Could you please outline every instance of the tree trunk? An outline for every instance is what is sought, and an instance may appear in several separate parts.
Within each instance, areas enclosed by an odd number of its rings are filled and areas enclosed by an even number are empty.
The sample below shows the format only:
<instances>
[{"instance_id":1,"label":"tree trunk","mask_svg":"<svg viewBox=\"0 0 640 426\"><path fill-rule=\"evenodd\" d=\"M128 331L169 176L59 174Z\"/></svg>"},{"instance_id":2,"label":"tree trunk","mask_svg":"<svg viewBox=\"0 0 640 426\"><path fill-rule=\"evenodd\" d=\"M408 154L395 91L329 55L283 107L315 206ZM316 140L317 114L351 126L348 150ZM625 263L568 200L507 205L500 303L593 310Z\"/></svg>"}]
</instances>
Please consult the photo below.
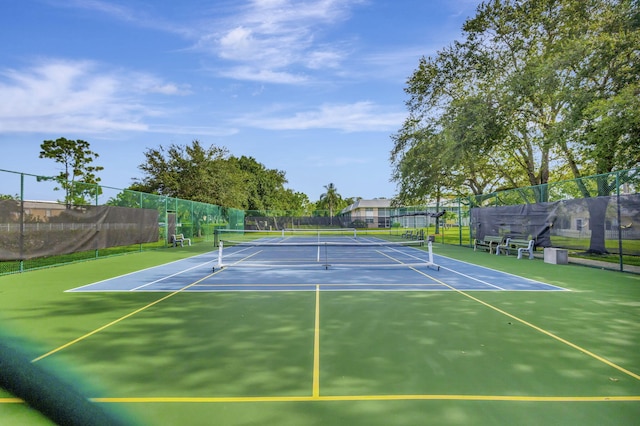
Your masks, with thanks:
<instances>
[{"instance_id":1,"label":"tree trunk","mask_svg":"<svg viewBox=\"0 0 640 426\"><path fill-rule=\"evenodd\" d=\"M589 212L589 227L591 231L590 246L587 253L600 254L607 254L608 252L605 245L605 221L607 208L611 197L606 196L586 198L587 205Z\"/></svg>"}]
</instances>

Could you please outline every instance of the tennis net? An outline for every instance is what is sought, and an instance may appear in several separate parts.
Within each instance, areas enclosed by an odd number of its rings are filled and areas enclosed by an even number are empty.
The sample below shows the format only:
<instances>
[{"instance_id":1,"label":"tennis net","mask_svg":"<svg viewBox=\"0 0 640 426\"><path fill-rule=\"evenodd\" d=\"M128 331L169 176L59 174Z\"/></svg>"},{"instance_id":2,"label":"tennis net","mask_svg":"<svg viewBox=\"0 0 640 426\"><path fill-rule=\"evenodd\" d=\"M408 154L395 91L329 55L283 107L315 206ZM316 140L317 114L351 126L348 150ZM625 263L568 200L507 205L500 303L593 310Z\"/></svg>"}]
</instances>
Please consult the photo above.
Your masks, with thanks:
<instances>
[{"instance_id":1,"label":"tennis net","mask_svg":"<svg viewBox=\"0 0 640 426\"><path fill-rule=\"evenodd\" d=\"M354 239L358 237L358 233L356 229L352 228L339 228L335 229L293 229L271 230L247 230L225 229L216 229L214 237L215 246L217 246L219 241L224 241L238 243L242 242L273 241L283 241L287 240L294 241L328 241L350 239Z\"/></svg>"},{"instance_id":2,"label":"tennis net","mask_svg":"<svg viewBox=\"0 0 640 426\"><path fill-rule=\"evenodd\" d=\"M354 268L429 267L440 268L433 261L433 253L430 241L425 249L425 242L421 240L402 241L363 236L359 236L355 229L324 230L242 231L219 232L217 240L218 250L218 259L216 268L231 267L296 268L320 268L328 269L332 267Z\"/></svg>"}]
</instances>

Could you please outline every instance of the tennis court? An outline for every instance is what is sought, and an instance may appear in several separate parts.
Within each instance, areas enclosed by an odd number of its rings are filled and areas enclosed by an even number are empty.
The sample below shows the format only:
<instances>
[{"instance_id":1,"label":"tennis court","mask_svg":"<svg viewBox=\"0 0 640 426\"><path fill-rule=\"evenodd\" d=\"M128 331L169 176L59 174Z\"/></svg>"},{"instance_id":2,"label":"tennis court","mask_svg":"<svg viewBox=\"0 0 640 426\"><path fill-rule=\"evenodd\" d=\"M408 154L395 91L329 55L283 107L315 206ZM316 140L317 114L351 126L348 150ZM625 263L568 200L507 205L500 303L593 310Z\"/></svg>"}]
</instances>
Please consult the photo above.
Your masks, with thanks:
<instances>
[{"instance_id":1,"label":"tennis court","mask_svg":"<svg viewBox=\"0 0 640 426\"><path fill-rule=\"evenodd\" d=\"M223 250L199 247L123 256L61 267L1 278L3 321L38 343L31 351L34 365L71 371L80 378L81 388L98 406L113 410L133 424L267 424L344 425L487 424L634 424L640 413L640 277L571 265L554 265L471 251L462 247L422 244L381 241L374 237L318 240L315 236L250 235L248 240L222 242ZM10 395L0 394L0 418L48 424Z\"/></svg>"},{"instance_id":2,"label":"tennis court","mask_svg":"<svg viewBox=\"0 0 640 426\"><path fill-rule=\"evenodd\" d=\"M398 242L372 237L341 236L305 235L299 236L259 232L257 238L243 230L242 235L253 239L234 243L229 249L216 251L84 286L70 291L316 291L396 291L499 290L558 291L562 288L489 268L458 261L433 254L430 242L426 247L423 241Z\"/></svg>"}]
</instances>

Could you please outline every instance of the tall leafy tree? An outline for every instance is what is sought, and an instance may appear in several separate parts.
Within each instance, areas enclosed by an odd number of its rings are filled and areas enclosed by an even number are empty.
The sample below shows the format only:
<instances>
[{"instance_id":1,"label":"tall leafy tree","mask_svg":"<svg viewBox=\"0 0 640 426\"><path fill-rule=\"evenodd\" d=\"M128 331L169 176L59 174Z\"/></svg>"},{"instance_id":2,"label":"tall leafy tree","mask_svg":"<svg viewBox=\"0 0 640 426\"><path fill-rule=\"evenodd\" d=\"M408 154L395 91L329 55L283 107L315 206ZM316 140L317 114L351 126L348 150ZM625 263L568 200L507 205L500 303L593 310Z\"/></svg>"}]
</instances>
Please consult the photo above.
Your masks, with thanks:
<instances>
[{"instance_id":1,"label":"tall leafy tree","mask_svg":"<svg viewBox=\"0 0 640 426\"><path fill-rule=\"evenodd\" d=\"M247 200L246 207L249 210L271 210L286 209L285 194L286 190L284 186L287 182L285 172L274 169L269 169L252 157L242 156L240 158L231 158L239 170L244 171L245 181L245 188Z\"/></svg>"},{"instance_id":2,"label":"tall leafy tree","mask_svg":"<svg viewBox=\"0 0 640 426\"><path fill-rule=\"evenodd\" d=\"M189 145L181 145L173 144L166 148L162 147L146 150L145 155L147 161L138 167L146 175L134 183L130 189L229 207L250 210L301 210L305 199L283 186L287 183L285 173L279 170L269 169L252 157L233 157L226 148L213 145L206 149L199 141L195 140Z\"/></svg>"},{"instance_id":3,"label":"tall leafy tree","mask_svg":"<svg viewBox=\"0 0 640 426\"><path fill-rule=\"evenodd\" d=\"M334 216L334 210L338 207L340 202L342 198L338 192L336 186L332 183L328 183L330 184L324 186L325 191L320 197L320 205L325 207L329 210L329 214L331 218Z\"/></svg>"},{"instance_id":4,"label":"tall leafy tree","mask_svg":"<svg viewBox=\"0 0 640 426\"><path fill-rule=\"evenodd\" d=\"M139 168L146 176L136 181L131 189L173 197L237 208L245 208L246 198L243 186L244 174L233 164L229 160L229 154L226 148L214 146L205 149L198 140L194 140L191 145L184 145L172 144L167 148L161 147L153 149L149 149L145 152L146 162L140 165Z\"/></svg>"},{"instance_id":5,"label":"tall leafy tree","mask_svg":"<svg viewBox=\"0 0 640 426\"><path fill-rule=\"evenodd\" d=\"M640 147L638 140L638 79L640 75L637 47L640 43L638 28L639 16L637 0L494 0L480 4L476 15L464 24L464 39L444 49L433 58L423 58L407 85L409 118L395 139L396 170L407 169L400 176L424 174L413 154L414 146L407 149L397 142L418 133L416 129L429 129L439 138L442 151L457 152L456 156L438 156L441 171L449 169L451 174L468 174L473 171L473 166L487 161L498 180L497 189L537 184L536 201L547 201L546 184L554 172L564 177L569 170L576 179L595 172L601 173L638 164ZM592 229L591 251L604 252L604 213L607 207L594 202L590 212L599 229ZM583 184L583 196L608 195L604 182L593 195ZM434 195L438 189L432 181L436 174L427 177ZM475 191L487 189L469 186L472 181L466 179L463 184Z\"/></svg>"},{"instance_id":6,"label":"tall leafy tree","mask_svg":"<svg viewBox=\"0 0 640 426\"><path fill-rule=\"evenodd\" d=\"M100 166L92 166L93 161L100 156L91 150L89 142L82 140L69 140L65 138L59 138L55 140L46 140L42 143L39 158L49 158L62 165L62 170L56 179L61 189L65 191L64 201L68 208L74 205L80 205L91 204L91 200L101 193L101 188L97 185L101 179L95 174L104 168Z\"/></svg>"}]
</instances>

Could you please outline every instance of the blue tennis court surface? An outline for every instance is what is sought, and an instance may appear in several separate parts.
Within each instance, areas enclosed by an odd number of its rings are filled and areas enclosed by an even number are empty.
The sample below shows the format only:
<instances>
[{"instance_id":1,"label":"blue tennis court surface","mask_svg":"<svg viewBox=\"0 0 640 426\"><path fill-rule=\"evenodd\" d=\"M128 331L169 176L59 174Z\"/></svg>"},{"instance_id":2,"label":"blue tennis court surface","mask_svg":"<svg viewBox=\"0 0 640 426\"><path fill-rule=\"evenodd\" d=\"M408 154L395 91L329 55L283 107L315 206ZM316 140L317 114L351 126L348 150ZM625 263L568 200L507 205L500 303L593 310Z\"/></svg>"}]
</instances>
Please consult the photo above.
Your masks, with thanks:
<instances>
[{"instance_id":1,"label":"blue tennis court surface","mask_svg":"<svg viewBox=\"0 0 640 426\"><path fill-rule=\"evenodd\" d=\"M271 258L273 251L255 247L247 248L235 247L226 251L223 260L224 268L218 267L220 253L213 252L150 268L69 290L75 292L126 292L135 291L158 292L193 291L314 291L318 288L323 291L520 291L566 291L560 287L433 254L433 265L428 266L428 253L413 247L381 248L371 249L373 256L358 259L362 251L346 247L341 251L333 250L332 259L317 249L297 249L298 256L310 258L292 262L281 262ZM388 262L391 257L393 264Z\"/></svg>"}]
</instances>

